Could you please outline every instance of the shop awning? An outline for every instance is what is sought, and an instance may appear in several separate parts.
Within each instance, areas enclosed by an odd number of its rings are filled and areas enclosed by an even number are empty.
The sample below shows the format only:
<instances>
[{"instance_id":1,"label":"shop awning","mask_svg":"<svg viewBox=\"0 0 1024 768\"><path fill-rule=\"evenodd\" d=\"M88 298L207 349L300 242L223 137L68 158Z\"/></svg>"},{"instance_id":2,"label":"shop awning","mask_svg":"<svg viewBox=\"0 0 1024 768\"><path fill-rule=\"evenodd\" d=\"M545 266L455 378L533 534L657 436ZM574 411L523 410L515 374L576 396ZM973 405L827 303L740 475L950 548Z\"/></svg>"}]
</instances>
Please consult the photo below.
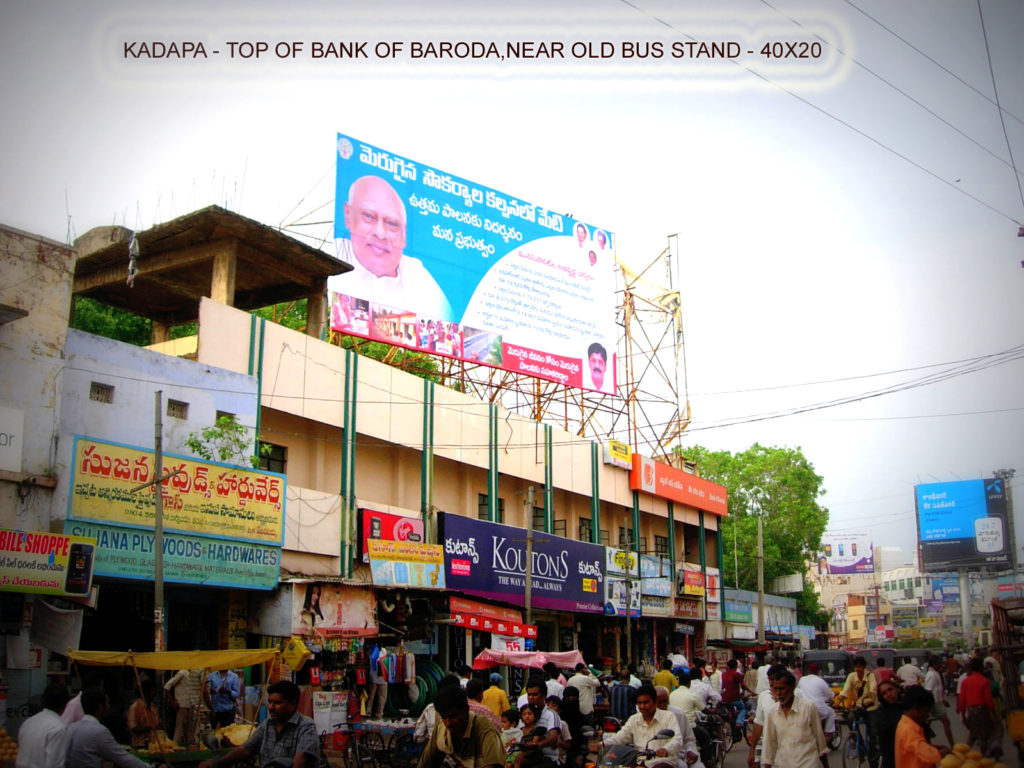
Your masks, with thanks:
<instances>
[{"instance_id":1,"label":"shop awning","mask_svg":"<svg viewBox=\"0 0 1024 768\"><path fill-rule=\"evenodd\" d=\"M473 669L486 669L504 665L535 668L542 668L547 662L552 662L561 669L573 669L577 663L583 663L583 658L579 651L553 652L517 652L485 649L473 659Z\"/></svg>"},{"instance_id":2,"label":"shop awning","mask_svg":"<svg viewBox=\"0 0 1024 768\"><path fill-rule=\"evenodd\" d=\"M762 642L755 640L728 639L728 643L730 648L735 651L754 652L768 652L771 648L771 644L767 642Z\"/></svg>"},{"instance_id":3,"label":"shop awning","mask_svg":"<svg viewBox=\"0 0 1024 768\"><path fill-rule=\"evenodd\" d=\"M272 660L278 655L279 651L275 649L251 649L196 651L137 652L89 651L69 650L67 655L71 661L86 665L111 666L134 666L146 669L161 670L200 669L218 670L252 666Z\"/></svg>"},{"instance_id":4,"label":"shop awning","mask_svg":"<svg viewBox=\"0 0 1024 768\"><path fill-rule=\"evenodd\" d=\"M537 626L522 622L520 613L512 609L452 595L449 602L452 625L504 635L531 638L537 638Z\"/></svg>"}]
</instances>

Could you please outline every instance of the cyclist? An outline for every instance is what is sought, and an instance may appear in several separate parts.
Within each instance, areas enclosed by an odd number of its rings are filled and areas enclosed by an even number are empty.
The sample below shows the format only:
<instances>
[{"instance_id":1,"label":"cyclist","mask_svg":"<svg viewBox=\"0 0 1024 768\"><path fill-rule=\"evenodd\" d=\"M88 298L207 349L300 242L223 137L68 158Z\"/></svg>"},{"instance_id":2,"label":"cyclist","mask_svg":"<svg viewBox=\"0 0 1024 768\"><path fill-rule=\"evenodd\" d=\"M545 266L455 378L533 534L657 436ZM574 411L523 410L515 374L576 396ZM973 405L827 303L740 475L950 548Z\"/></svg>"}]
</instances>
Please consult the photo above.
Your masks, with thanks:
<instances>
[{"instance_id":1,"label":"cyclist","mask_svg":"<svg viewBox=\"0 0 1024 768\"><path fill-rule=\"evenodd\" d=\"M737 728L742 731L745 723L746 709L743 694L744 690L753 697L755 695L753 690L747 687L743 680L743 676L737 671L738 663L736 659L728 659L727 668L721 675L721 693L723 703L729 706L736 714L735 720Z\"/></svg>"},{"instance_id":2,"label":"cyclist","mask_svg":"<svg viewBox=\"0 0 1024 768\"><path fill-rule=\"evenodd\" d=\"M874 712L878 709L877 688L874 675L866 671L867 665L864 656L857 656L854 661L854 671L849 674L840 695L846 703L847 707L852 710L856 719L862 719L866 720L869 745L869 763L872 767L877 765L879 752L874 717Z\"/></svg>"}]
</instances>

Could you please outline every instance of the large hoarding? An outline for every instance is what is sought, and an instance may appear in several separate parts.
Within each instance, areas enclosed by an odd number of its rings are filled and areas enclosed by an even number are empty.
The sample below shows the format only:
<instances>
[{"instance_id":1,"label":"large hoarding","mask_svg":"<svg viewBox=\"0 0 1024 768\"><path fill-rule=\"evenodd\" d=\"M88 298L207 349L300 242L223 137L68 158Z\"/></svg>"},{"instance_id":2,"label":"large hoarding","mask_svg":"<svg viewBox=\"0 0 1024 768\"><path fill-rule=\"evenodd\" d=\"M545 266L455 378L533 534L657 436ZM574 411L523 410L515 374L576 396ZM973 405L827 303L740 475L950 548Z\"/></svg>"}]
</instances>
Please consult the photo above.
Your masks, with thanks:
<instances>
[{"instance_id":1,"label":"large hoarding","mask_svg":"<svg viewBox=\"0 0 1024 768\"><path fill-rule=\"evenodd\" d=\"M606 230L339 134L338 138L334 237L339 258L352 266L352 271L329 278L332 330L523 373L568 385L608 393L615 393L614 236Z\"/></svg>"},{"instance_id":2,"label":"large hoarding","mask_svg":"<svg viewBox=\"0 0 1024 768\"><path fill-rule=\"evenodd\" d=\"M526 531L520 528L446 513L441 516L441 534L444 544L445 575L447 588L462 593L524 606L527 553ZM536 608L585 613L602 613L605 608L605 548L599 545L582 542L534 531L531 564L531 605Z\"/></svg>"},{"instance_id":3,"label":"large hoarding","mask_svg":"<svg viewBox=\"0 0 1024 768\"><path fill-rule=\"evenodd\" d=\"M874 573L873 548L870 534L865 531L826 531L822 537L822 549L819 553L817 568L819 575L830 574Z\"/></svg>"},{"instance_id":4,"label":"large hoarding","mask_svg":"<svg viewBox=\"0 0 1024 768\"><path fill-rule=\"evenodd\" d=\"M974 568L1013 565L1013 543L1008 525L1005 480L997 478L917 485L915 488L918 534L921 551L922 571L938 571L959 568Z\"/></svg>"}]
</instances>

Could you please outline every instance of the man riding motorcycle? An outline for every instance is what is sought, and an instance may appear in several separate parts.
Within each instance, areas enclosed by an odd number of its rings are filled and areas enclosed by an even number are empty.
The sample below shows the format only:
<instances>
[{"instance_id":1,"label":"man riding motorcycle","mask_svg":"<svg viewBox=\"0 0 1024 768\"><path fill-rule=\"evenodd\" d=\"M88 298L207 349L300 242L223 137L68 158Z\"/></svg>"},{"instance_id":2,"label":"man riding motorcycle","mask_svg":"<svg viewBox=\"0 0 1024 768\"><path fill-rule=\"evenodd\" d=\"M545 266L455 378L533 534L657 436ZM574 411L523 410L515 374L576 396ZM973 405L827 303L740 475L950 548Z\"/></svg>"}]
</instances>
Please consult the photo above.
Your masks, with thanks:
<instances>
[{"instance_id":1,"label":"man riding motorcycle","mask_svg":"<svg viewBox=\"0 0 1024 768\"><path fill-rule=\"evenodd\" d=\"M640 750L646 749L651 745L657 758L669 758L664 761L655 761L652 765L659 766L663 764L670 768L676 768L676 761L683 745L682 739L675 716L666 710L658 710L657 705L657 693L651 684L643 684L637 691L636 705L638 712L630 716L619 731L605 734L602 741L606 745L633 745ZM657 734L663 731L672 731L671 739L656 739Z\"/></svg>"}]
</instances>

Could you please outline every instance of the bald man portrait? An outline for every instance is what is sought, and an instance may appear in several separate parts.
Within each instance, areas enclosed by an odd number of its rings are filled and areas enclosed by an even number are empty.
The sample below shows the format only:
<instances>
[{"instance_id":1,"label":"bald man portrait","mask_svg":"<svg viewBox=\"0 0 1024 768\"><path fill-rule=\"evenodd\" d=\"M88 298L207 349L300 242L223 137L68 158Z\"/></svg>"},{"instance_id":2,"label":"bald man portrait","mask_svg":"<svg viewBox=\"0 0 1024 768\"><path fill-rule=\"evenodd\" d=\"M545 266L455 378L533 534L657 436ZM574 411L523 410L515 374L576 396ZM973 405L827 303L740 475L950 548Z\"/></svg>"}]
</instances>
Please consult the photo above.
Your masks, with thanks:
<instances>
[{"instance_id":1,"label":"bald man portrait","mask_svg":"<svg viewBox=\"0 0 1024 768\"><path fill-rule=\"evenodd\" d=\"M442 289L419 260L405 254L407 218L404 203L393 187L381 177L367 175L358 179L350 186L347 200L344 206L344 220L349 237L337 238L338 257L353 266L352 272L329 277L328 291L352 296L433 319L453 320L451 307Z\"/></svg>"}]
</instances>

